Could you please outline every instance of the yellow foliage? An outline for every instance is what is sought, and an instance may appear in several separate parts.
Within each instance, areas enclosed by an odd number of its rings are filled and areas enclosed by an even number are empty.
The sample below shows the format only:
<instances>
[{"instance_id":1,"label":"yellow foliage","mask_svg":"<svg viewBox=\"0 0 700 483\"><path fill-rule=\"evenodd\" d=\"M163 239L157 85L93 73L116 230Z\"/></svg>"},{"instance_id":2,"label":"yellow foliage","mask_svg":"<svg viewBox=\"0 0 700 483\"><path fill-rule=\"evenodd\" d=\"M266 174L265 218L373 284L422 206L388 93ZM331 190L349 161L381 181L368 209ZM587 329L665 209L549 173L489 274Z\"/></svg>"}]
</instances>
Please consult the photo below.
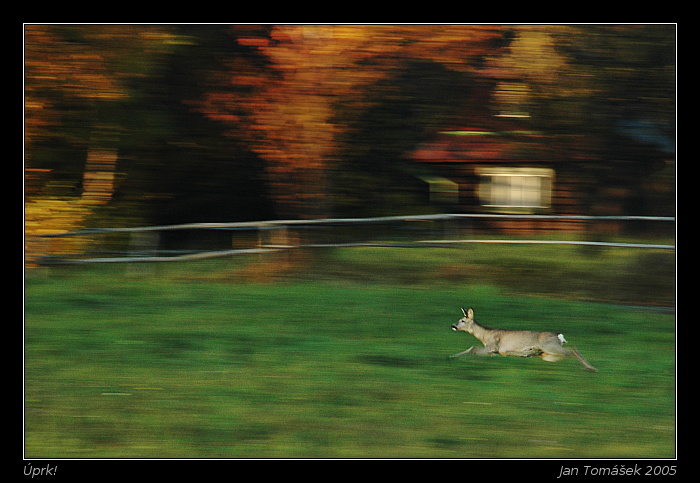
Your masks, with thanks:
<instances>
[{"instance_id":1,"label":"yellow foliage","mask_svg":"<svg viewBox=\"0 0 700 483\"><path fill-rule=\"evenodd\" d=\"M24 215L25 253L25 265L31 267L36 263L37 258L41 256L73 253L80 252L90 240L86 237L76 237L44 238L39 235L71 232L83 228L83 223L86 218L91 215L94 207L93 203L79 199L59 198L39 198L25 201Z\"/></svg>"}]
</instances>

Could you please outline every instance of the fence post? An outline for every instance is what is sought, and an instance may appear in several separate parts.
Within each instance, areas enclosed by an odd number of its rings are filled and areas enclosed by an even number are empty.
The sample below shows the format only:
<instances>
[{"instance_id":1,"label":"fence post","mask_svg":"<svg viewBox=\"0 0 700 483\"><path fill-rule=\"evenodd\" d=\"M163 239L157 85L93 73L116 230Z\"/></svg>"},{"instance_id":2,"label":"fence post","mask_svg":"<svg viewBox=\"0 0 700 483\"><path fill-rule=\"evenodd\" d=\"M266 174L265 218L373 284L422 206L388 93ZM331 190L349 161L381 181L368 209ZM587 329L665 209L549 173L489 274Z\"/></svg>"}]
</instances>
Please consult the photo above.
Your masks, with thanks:
<instances>
[{"instance_id":1,"label":"fence post","mask_svg":"<svg viewBox=\"0 0 700 483\"><path fill-rule=\"evenodd\" d=\"M130 233L129 240L129 257L157 256L160 237L159 231L138 231ZM128 263L126 271L127 275L145 275L152 274L155 269L155 264L149 263Z\"/></svg>"}]
</instances>

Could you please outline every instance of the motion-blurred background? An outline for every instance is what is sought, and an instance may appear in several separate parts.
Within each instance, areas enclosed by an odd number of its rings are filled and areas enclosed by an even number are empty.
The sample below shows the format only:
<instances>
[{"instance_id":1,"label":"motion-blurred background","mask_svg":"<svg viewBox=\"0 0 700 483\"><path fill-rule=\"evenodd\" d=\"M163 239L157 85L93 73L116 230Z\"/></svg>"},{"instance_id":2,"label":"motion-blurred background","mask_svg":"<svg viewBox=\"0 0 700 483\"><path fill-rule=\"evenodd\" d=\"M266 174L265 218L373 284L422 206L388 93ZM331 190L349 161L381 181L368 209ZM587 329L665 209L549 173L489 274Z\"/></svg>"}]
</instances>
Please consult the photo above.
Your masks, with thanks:
<instances>
[{"instance_id":1,"label":"motion-blurred background","mask_svg":"<svg viewBox=\"0 0 700 483\"><path fill-rule=\"evenodd\" d=\"M25 121L24 220L25 242L25 455L29 457L597 457L674 457L675 448L676 25L89 25L37 24L24 26ZM460 306L473 306L481 323L503 328L561 331L600 372L588 375L571 360L557 364L511 358L444 360L477 341L448 329L460 317ZM586 245L461 243L472 240L582 242ZM132 258L179 260L173 263L94 263ZM209 259L195 258L239 249L252 251ZM473 218L430 218L434 214L481 215ZM282 219L278 224L241 225Z\"/></svg>"},{"instance_id":2,"label":"motion-blurred background","mask_svg":"<svg viewBox=\"0 0 700 483\"><path fill-rule=\"evenodd\" d=\"M185 223L475 212L675 216L675 25L262 25L25 25L25 232L30 243L34 235L93 227L120 227ZM62 250L59 242L50 247L29 244L28 259Z\"/></svg>"}]
</instances>

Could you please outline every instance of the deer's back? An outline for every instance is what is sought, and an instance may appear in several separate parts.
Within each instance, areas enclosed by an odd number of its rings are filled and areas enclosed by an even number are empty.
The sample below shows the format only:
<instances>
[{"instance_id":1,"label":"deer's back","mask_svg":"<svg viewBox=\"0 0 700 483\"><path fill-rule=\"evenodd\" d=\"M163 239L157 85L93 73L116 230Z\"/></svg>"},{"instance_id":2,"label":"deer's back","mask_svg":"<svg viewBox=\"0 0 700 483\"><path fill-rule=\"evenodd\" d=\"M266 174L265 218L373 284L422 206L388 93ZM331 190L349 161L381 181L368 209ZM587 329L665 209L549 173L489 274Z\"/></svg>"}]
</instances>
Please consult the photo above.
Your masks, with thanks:
<instances>
[{"instance_id":1,"label":"deer's back","mask_svg":"<svg viewBox=\"0 0 700 483\"><path fill-rule=\"evenodd\" d=\"M558 336L559 334L554 332L520 331L514 330L498 330L498 346L501 351L515 351L527 348L535 347L540 348L544 345L553 344L562 344Z\"/></svg>"}]
</instances>

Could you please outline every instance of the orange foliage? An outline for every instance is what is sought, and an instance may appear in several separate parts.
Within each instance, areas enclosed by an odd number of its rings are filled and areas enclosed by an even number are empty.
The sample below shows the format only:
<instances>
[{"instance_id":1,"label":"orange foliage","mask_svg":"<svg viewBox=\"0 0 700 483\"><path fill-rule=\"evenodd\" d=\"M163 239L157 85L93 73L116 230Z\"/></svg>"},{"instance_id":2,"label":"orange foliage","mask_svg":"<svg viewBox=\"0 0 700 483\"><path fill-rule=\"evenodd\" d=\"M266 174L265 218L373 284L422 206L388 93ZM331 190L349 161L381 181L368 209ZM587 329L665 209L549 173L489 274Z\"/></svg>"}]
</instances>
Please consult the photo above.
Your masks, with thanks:
<instances>
[{"instance_id":1,"label":"orange foliage","mask_svg":"<svg viewBox=\"0 0 700 483\"><path fill-rule=\"evenodd\" d=\"M153 55L167 51L170 44L179 41L163 27L142 25L96 25L74 26L24 25L25 104L26 142L39 133L39 129L59 122L59 102L71 104L85 109L94 107L97 103L123 100L129 97L126 79L143 75L154 64Z\"/></svg>"},{"instance_id":2,"label":"orange foliage","mask_svg":"<svg viewBox=\"0 0 700 483\"><path fill-rule=\"evenodd\" d=\"M464 71L476 68L474 60L497 50L495 41L503 36L502 28L494 26L462 26L326 25L275 25L269 36L254 28L233 31L240 45L251 48L271 64L272 69L265 70L242 58L230 65L231 70L223 75L201 103L199 109L211 118L227 123L248 141L254 150L266 161L270 185L279 207L291 214L304 213L303 208L311 206L317 210L306 211L306 216L318 216L324 201L325 186L324 175L337 150L338 134L346 128L333 118L335 104L355 103L361 111L366 92L406 60L421 59L442 63L449 69Z\"/></svg>"},{"instance_id":3,"label":"orange foliage","mask_svg":"<svg viewBox=\"0 0 700 483\"><path fill-rule=\"evenodd\" d=\"M57 124L59 116L52 93L60 92L62 99L88 100L105 99L119 99L122 95L122 91L114 79L107 74L102 58L94 52L88 52L59 38L55 35L50 26L40 25L26 25L25 33L25 140L27 144L45 128Z\"/></svg>"},{"instance_id":4,"label":"orange foliage","mask_svg":"<svg viewBox=\"0 0 700 483\"><path fill-rule=\"evenodd\" d=\"M90 25L84 26L24 25L24 51L25 179L32 184L40 171L31 167L31 156L35 141L40 138L64 138L70 143L79 143L90 137L92 143L85 165L82 197L45 195L36 189L27 191L25 210L26 259L30 261L39 254L69 252L77 246L78 241L67 239L58 241L38 238L33 235L80 229L97 203L105 203L111 196L114 186L116 150L98 144L101 139L112 137L117 129L112 119L99 119L95 114L98 105L128 99L129 93L125 79L140 75L152 64L150 55L164 51L175 39L161 27L120 25ZM86 132L75 135L61 130L61 124L70 116L80 121Z\"/></svg>"}]
</instances>

